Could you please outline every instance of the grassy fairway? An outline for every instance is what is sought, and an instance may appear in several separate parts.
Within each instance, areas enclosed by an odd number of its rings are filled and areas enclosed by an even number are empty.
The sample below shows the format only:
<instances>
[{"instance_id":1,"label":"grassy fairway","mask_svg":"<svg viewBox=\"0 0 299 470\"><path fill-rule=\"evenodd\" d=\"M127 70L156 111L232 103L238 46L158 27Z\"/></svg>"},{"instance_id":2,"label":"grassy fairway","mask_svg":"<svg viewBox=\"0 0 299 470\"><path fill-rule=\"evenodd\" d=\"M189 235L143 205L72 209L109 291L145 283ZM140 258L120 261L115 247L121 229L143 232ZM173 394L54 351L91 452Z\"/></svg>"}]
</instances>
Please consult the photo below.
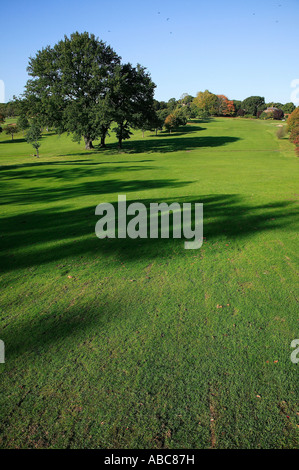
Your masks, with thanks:
<instances>
[{"instance_id":1,"label":"grassy fairway","mask_svg":"<svg viewBox=\"0 0 299 470\"><path fill-rule=\"evenodd\" d=\"M296 276L298 241L298 160L290 143L276 140L274 122L219 118L207 123L192 122L181 133L155 135L135 133L131 141L126 142L122 153L117 152L114 138L110 138L107 151L86 152L68 137L44 134L39 161L31 155L34 151L18 134L14 143L5 135L0 135L1 213L1 337L6 343L6 365L0 365L0 447L184 448L273 447L298 448L298 366L290 361L290 342L298 336L298 292ZM204 244L200 250L185 250L183 240L100 240L95 237L95 206L102 202L117 202L117 194L127 194L127 201L204 202Z\"/></svg>"}]
</instances>

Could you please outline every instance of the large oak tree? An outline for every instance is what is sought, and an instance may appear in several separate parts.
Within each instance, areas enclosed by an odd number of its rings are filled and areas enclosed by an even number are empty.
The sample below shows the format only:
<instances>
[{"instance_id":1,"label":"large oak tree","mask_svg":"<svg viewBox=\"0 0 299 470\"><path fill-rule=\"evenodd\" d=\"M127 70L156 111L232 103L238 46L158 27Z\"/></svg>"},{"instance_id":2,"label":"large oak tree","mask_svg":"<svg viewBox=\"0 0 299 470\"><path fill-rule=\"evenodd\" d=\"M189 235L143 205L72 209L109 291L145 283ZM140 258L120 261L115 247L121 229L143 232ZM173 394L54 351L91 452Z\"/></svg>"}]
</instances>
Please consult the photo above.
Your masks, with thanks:
<instances>
[{"instance_id":1,"label":"large oak tree","mask_svg":"<svg viewBox=\"0 0 299 470\"><path fill-rule=\"evenodd\" d=\"M86 32L81 34L77 32L69 37L66 36L53 47L49 46L37 52L36 57L30 58L28 73L32 78L27 82L25 95L29 104L29 112L43 125L54 126L59 133L67 131L73 133L75 139L79 141L83 136L86 149L93 148L92 141L102 136L107 124L107 113L103 116L104 101L108 91L108 83L114 72L115 67L120 64L120 58L111 47L100 41L92 34Z\"/></svg>"}]
</instances>

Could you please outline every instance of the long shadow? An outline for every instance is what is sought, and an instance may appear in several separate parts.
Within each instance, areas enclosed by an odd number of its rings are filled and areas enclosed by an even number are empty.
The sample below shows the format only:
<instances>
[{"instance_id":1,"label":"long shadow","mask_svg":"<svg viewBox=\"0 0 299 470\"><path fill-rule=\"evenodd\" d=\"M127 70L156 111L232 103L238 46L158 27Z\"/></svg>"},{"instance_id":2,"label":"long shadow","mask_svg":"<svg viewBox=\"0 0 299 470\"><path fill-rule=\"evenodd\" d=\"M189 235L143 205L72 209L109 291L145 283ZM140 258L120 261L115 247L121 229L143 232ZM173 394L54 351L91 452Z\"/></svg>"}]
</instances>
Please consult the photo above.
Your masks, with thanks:
<instances>
[{"instance_id":1,"label":"long shadow","mask_svg":"<svg viewBox=\"0 0 299 470\"><path fill-rule=\"evenodd\" d=\"M25 136L21 138L18 138L3 140L0 141L0 144L17 143L22 143L26 142L26 140ZM42 135L41 140L43 140L50 136L57 135L55 132L49 132Z\"/></svg>"},{"instance_id":2,"label":"long shadow","mask_svg":"<svg viewBox=\"0 0 299 470\"><path fill-rule=\"evenodd\" d=\"M149 159L135 160L103 161L98 161L85 159L79 160L74 160L56 161L52 159L50 161L34 162L18 164L8 165L0 165L0 175L3 176L10 177L11 173L5 173L9 170L14 170L30 168L38 168L44 166L53 166L51 165L60 166L65 166L69 165L74 166L94 166L108 164L115 164L136 163L142 163L151 162L155 160ZM24 174L20 172L19 176ZM89 155L87 153L83 155ZM66 154L62 156L67 156Z\"/></svg>"},{"instance_id":3,"label":"long shadow","mask_svg":"<svg viewBox=\"0 0 299 470\"><path fill-rule=\"evenodd\" d=\"M88 305L84 307L78 307L74 306L66 309L61 309L59 302L57 304L57 309L52 309L51 313L45 315L26 318L23 318L21 323L16 322L12 323L11 321L4 325L2 332L6 347L6 359L11 361L18 357L31 352L38 356L44 353L54 344L59 345L64 348L68 338L81 337L86 337L89 332L94 333L95 329L98 333L102 327L107 329L109 322L116 320L115 313L115 309L112 301L98 299L96 307ZM113 311L114 315L109 314Z\"/></svg>"},{"instance_id":4,"label":"long shadow","mask_svg":"<svg viewBox=\"0 0 299 470\"><path fill-rule=\"evenodd\" d=\"M205 128L200 126L188 125L170 134L165 131L162 132L157 135L152 135L141 140L128 140L123 142L123 149L119 150L116 142L108 143L104 149L96 145L95 150L82 152L74 152L66 154L62 154L59 156L72 156L76 155L80 156L91 155L98 155L103 153L113 155L121 153L131 154L160 152L158 153L165 153L185 150L187 151L195 148L208 147L216 147L223 146L236 141L240 140L240 138L228 136L222 136L188 137L188 135L201 130L205 130Z\"/></svg>"},{"instance_id":5,"label":"long shadow","mask_svg":"<svg viewBox=\"0 0 299 470\"><path fill-rule=\"evenodd\" d=\"M72 184L72 180L77 180L78 177L89 177L91 172L87 169L81 169L81 171L76 171L71 177L69 170L51 172L51 174L38 172L33 174L29 171L25 178L32 180L43 178L58 178L64 182L58 187L52 187L49 185L36 187L32 187L12 193L10 180L2 182L1 186L0 205L12 204L25 205L35 203L46 203L91 195L102 197L101 195L105 195L115 193L124 194L130 192L171 187L172 188L179 188L192 183L192 181L181 182L173 179L147 180L138 179L130 180L113 179L93 181L85 181L76 185ZM142 166L130 167L126 166L127 171L133 172L144 171L151 168ZM111 173L111 168L99 168L99 177ZM119 172L123 172L123 167L113 167L113 173ZM98 176L94 169L93 176ZM15 178L19 178L16 174Z\"/></svg>"},{"instance_id":6,"label":"long shadow","mask_svg":"<svg viewBox=\"0 0 299 470\"><path fill-rule=\"evenodd\" d=\"M131 173L138 171L144 171L152 169L150 166L140 165L126 165L125 168L122 166L118 166L114 164L115 162L108 163L107 167L102 163L98 164L94 164L92 169L87 166L83 165L76 167L71 172L69 168L59 167L51 170L51 172L47 169L40 169L37 171L34 169L28 169L25 171L17 169L13 171L0 170L0 175L5 178L2 182L21 179L24 180L28 179L31 180L39 180L45 178L49 180L54 179L60 180L64 183L70 181L86 177L102 177L107 174L116 173L127 171ZM7 196L12 195L12 202L14 201L10 186L10 190L7 195ZM31 188L27 188L25 194L26 194L31 192ZM2 188L2 196L6 195ZM65 190L62 186L61 191Z\"/></svg>"},{"instance_id":7,"label":"long shadow","mask_svg":"<svg viewBox=\"0 0 299 470\"><path fill-rule=\"evenodd\" d=\"M209 117L208 117L204 119L192 119L192 121L189 121L193 124L194 123L208 123L214 120L213 118Z\"/></svg>"},{"instance_id":8,"label":"long shadow","mask_svg":"<svg viewBox=\"0 0 299 470\"><path fill-rule=\"evenodd\" d=\"M183 137L176 137L172 134L148 139L144 140L125 141L123 147L123 152L132 154L139 153L153 153L151 152L167 153L179 151L186 151L198 148L210 147L212 148L226 145L240 140L240 138L227 136ZM116 149L116 144L108 144L106 150L115 153Z\"/></svg>"},{"instance_id":9,"label":"long shadow","mask_svg":"<svg viewBox=\"0 0 299 470\"><path fill-rule=\"evenodd\" d=\"M2 141L0 141L0 144L8 144L19 143L24 142L22 143L26 142L25 138L13 138L15 139L10 139Z\"/></svg>"},{"instance_id":10,"label":"long shadow","mask_svg":"<svg viewBox=\"0 0 299 470\"><path fill-rule=\"evenodd\" d=\"M8 165L0 165L0 174L2 175L9 176L9 174L4 173L8 170L22 169L29 168L37 168L42 166L59 165L83 164L89 164L85 162L89 162L92 160L76 160L56 161L52 159L50 160L52 161L34 161L27 163L16 164Z\"/></svg>"},{"instance_id":11,"label":"long shadow","mask_svg":"<svg viewBox=\"0 0 299 470\"><path fill-rule=\"evenodd\" d=\"M183 126L175 130L170 133L170 132L166 130L160 131L157 135L153 134L151 136L157 137L170 136L168 137L176 136L180 136L203 130L206 130L206 128L200 126L196 126L188 124L187 126Z\"/></svg>"},{"instance_id":12,"label":"long shadow","mask_svg":"<svg viewBox=\"0 0 299 470\"><path fill-rule=\"evenodd\" d=\"M179 239L110 239L99 240L95 235L95 225L99 218L95 214L95 204L88 207L70 210L66 207L26 213L16 216L4 217L1 221L2 230L0 264L3 271L9 271L21 268L55 262L61 259L88 254L92 256L105 256L111 253L118 254L125 260L145 259L149 260L159 257L161 252L165 256L173 254L173 250L180 246L184 253L183 240ZM232 240L241 239L250 235L282 228L294 224L294 218L298 216L298 209L293 209L293 202L289 201L254 206L247 203L242 196L235 194L219 194L217 195L200 195L196 197L169 199L162 199L166 203L177 202L189 202L193 204L200 202L204 204L204 236L209 240L228 238ZM143 182L132 181L126 183L127 187L122 189L122 195L126 192L128 187L135 191ZM149 203L162 201L155 199L145 199L136 202L143 202L149 211ZM172 187L176 182L160 182L156 187ZM102 195L97 203L106 202ZM86 194L90 191L89 187L84 189ZM111 192L115 192L115 187L111 186Z\"/></svg>"}]
</instances>

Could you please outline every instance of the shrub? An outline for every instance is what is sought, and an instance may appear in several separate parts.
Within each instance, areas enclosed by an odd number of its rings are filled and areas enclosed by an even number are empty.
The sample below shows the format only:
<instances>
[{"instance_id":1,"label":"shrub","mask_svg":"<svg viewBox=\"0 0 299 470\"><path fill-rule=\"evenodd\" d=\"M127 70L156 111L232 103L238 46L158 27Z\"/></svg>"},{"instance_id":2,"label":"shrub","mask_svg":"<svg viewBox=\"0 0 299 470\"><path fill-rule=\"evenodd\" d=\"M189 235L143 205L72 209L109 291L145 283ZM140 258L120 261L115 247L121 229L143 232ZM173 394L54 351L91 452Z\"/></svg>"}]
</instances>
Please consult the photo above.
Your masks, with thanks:
<instances>
[{"instance_id":1,"label":"shrub","mask_svg":"<svg viewBox=\"0 0 299 470\"><path fill-rule=\"evenodd\" d=\"M279 126L276 132L276 135L278 139L280 139L284 138L286 134L286 130L285 126L281 126L280 128Z\"/></svg>"},{"instance_id":2,"label":"shrub","mask_svg":"<svg viewBox=\"0 0 299 470\"><path fill-rule=\"evenodd\" d=\"M265 120L273 119L273 113L271 112L262 112L261 116L260 114L260 119Z\"/></svg>"}]
</instances>

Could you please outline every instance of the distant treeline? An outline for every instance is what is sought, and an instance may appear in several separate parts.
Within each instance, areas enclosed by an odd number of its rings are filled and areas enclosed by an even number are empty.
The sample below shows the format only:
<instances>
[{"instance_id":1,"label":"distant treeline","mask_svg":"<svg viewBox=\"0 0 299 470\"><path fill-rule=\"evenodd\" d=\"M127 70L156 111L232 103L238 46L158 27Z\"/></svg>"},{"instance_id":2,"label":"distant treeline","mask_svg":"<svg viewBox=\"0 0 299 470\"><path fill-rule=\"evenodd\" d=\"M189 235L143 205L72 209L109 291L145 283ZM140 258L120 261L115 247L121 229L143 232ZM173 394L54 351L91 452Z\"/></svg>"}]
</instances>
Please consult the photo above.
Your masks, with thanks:
<instances>
[{"instance_id":1,"label":"distant treeline","mask_svg":"<svg viewBox=\"0 0 299 470\"><path fill-rule=\"evenodd\" d=\"M189 118L200 118L204 116L238 116L242 117L274 119L282 119L285 114L290 114L295 110L296 106L291 102L285 104L272 102L266 104L264 97L256 96L251 96L242 101L238 100L230 100L224 95L216 95L207 90L203 92L198 92L195 98L187 93L183 94L179 100L172 98L167 102L161 101L156 103L156 109L166 109L171 112L178 109L184 108L185 115Z\"/></svg>"}]
</instances>

